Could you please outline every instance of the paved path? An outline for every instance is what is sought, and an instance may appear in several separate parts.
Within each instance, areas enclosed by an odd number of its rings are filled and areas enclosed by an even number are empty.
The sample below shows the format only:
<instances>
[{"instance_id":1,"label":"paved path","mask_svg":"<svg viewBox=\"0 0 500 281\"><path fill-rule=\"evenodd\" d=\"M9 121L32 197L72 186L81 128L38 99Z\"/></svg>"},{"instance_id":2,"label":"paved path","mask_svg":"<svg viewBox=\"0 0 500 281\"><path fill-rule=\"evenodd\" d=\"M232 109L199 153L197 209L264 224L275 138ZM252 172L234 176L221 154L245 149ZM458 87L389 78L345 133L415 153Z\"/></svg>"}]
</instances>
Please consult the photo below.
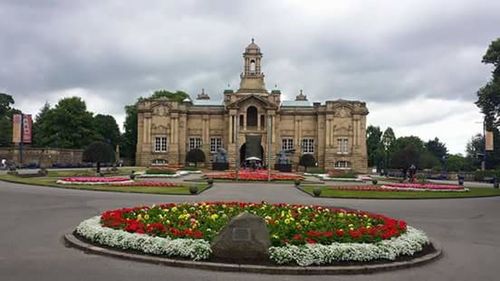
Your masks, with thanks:
<instances>
[{"instance_id":1,"label":"paved path","mask_svg":"<svg viewBox=\"0 0 500 281\"><path fill-rule=\"evenodd\" d=\"M180 280L304 280L313 278L319 280L498 280L500 257L500 198L431 200L374 200L318 199L310 197L288 185L272 185L251 183L231 184L216 183L213 188L198 196L170 196L81 191L29 186L0 182L0 280L124 280ZM176 202L188 200L233 200L308 203L363 209L405 219L411 224L424 230L431 236L440 241L445 251L444 257L438 261L421 267L369 275L339 276L278 276L258 274L215 272L153 265L87 254L72 248L65 248L60 237L71 230L82 220L97 214L106 209L172 201Z\"/></svg>"}]
</instances>

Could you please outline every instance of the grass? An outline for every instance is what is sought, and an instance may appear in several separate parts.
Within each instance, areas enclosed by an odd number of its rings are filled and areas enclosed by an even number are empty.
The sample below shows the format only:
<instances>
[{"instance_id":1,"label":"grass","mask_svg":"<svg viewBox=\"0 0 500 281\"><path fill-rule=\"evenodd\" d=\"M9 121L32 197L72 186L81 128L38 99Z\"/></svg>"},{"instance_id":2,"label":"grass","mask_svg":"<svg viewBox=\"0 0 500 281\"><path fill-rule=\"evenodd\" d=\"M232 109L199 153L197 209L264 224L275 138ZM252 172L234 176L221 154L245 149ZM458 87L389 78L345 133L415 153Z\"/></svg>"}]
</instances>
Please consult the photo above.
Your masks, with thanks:
<instances>
[{"instance_id":1,"label":"grass","mask_svg":"<svg viewBox=\"0 0 500 281\"><path fill-rule=\"evenodd\" d=\"M95 173L95 169L92 169L88 168L90 169L71 170L73 169L63 170L49 170L48 172L48 176L51 177L61 177L84 176L95 176L96 172ZM138 167L120 167L117 171L113 172L111 171L107 171L108 168L101 168L101 172L102 172L106 175L130 175L132 171L144 170L144 168Z\"/></svg>"},{"instance_id":2,"label":"grass","mask_svg":"<svg viewBox=\"0 0 500 281\"><path fill-rule=\"evenodd\" d=\"M198 187L199 193L207 189L207 184L193 184L177 187L153 187L131 186L121 186L99 185L64 185L55 183L60 177L39 177L23 178L11 175L0 175L0 180L15 183L40 186L81 190L116 192L139 193L156 194L179 195L190 195L189 187L194 185Z\"/></svg>"},{"instance_id":3,"label":"grass","mask_svg":"<svg viewBox=\"0 0 500 281\"><path fill-rule=\"evenodd\" d=\"M457 198L482 197L500 196L500 189L486 188L469 188L470 192L443 192L415 191L363 191L341 190L336 190L326 186L321 188L322 190L320 197L331 198L345 198L368 199L434 199ZM313 195L312 191L316 187L312 186L303 186L302 190L311 195Z\"/></svg>"}]
</instances>

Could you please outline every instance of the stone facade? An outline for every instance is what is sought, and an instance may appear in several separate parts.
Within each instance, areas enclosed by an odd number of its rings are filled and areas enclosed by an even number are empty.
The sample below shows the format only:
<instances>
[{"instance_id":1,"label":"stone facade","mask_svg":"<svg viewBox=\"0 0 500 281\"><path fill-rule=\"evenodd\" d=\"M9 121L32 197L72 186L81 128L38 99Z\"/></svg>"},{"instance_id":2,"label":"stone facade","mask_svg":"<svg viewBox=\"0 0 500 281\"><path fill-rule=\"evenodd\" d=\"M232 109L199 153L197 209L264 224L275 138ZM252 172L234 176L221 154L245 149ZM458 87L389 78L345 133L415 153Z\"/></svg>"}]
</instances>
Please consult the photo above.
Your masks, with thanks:
<instances>
[{"instance_id":1,"label":"stone facade","mask_svg":"<svg viewBox=\"0 0 500 281\"><path fill-rule=\"evenodd\" d=\"M254 140L260 138L261 145L260 155L252 155L262 159L265 165L270 153L272 166L275 162L277 153L283 149L290 150L289 157L296 169L300 156L305 153L313 154L320 167L328 170L337 169L343 170L350 169L361 172L367 171L366 128L366 118L368 111L364 102L358 101L336 100L310 103L302 92L292 101L282 101L280 90L268 91L265 86L261 65L262 54L259 47L252 41L243 54L244 66L239 89L235 91L228 89L224 91L222 101L211 100L204 91L194 100L187 99L182 102L171 101L165 98L145 100L138 104L138 136L136 160L137 165L146 166L157 164L167 164L184 165L187 151L194 148L201 148L207 157L207 166L212 160L212 156L220 146L227 149L230 167L234 168L237 163L241 163L245 157L245 143L252 135Z\"/></svg>"}]
</instances>

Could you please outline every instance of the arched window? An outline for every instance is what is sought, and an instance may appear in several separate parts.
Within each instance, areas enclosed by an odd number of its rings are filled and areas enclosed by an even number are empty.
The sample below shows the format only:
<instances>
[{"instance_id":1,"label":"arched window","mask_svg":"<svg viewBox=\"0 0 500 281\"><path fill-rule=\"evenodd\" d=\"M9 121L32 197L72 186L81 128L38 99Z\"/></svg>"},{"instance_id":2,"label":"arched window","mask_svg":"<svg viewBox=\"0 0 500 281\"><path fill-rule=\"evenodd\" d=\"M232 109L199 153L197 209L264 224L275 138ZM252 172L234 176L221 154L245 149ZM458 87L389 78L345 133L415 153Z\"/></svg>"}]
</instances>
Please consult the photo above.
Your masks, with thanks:
<instances>
[{"instance_id":1,"label":"arched window","mask_svg":"<svg viewBox=\"0 0 500 281\"><path fill-rule=\"evenodd\" d=\"M251 73L255 73L256 69L256 64L254 60L251 60L250 65L250 71Z\"/></svg>"},{"instance_id":2,"label":"arched window","mask_svg":"<svg viewBox=\"0 0 500 281\"><path fill-rule=\"evenodd\" d=\"M247 110L247 117L246 115L247 121L247 127L257 126L257 121L258 115L257 108L253 106L249 106Z\"/></svg>"}]
</instances>

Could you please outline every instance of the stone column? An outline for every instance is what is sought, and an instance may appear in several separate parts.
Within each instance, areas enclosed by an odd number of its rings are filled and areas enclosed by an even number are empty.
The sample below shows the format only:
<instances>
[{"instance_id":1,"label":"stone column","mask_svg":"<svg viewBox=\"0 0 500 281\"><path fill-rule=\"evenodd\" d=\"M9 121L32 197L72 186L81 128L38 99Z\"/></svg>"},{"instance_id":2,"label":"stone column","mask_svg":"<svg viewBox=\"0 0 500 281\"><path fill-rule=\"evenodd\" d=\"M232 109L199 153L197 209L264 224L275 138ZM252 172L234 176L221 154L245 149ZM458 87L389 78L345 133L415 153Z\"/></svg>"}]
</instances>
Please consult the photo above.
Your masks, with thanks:
<instances>
[{"instance_id":1,"label":"stone column","mask_svg":"<svg viewBox=\"0 0 500 281\"><path fill-rule=\"evenodd\" d=\"M233 126L234 115L230 114L232 115L229 115L229 143L234 143L233 132L233 128L234 124Z\"/></svg>"}]
</instances>

